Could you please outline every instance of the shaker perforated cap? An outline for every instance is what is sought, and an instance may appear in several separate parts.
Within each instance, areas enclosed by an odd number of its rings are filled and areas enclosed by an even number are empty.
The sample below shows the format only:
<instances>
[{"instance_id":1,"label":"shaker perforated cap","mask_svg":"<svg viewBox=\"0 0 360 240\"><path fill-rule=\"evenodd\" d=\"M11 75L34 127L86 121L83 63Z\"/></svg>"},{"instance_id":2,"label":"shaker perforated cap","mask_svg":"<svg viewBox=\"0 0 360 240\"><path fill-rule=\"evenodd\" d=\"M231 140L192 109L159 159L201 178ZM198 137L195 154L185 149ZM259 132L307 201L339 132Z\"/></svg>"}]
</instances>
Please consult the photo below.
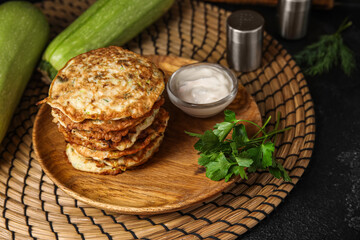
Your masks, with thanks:
<instances>
[{"instance_id":1,"label":"shaker perforated cap","mask_svg":"<svg viewBox=\"0 0 360 240\"><path fill-rule=\"evenodd\" d=\"M248 10L240 10L234 12L228 17L227 22L227 59L229 66L233 68L237 71L241 71L245 72L254 70L259 67L261 63L262 51L262 47L264 23L264 18L258 13L254 11Z\"/></svg>"}]
</instances>

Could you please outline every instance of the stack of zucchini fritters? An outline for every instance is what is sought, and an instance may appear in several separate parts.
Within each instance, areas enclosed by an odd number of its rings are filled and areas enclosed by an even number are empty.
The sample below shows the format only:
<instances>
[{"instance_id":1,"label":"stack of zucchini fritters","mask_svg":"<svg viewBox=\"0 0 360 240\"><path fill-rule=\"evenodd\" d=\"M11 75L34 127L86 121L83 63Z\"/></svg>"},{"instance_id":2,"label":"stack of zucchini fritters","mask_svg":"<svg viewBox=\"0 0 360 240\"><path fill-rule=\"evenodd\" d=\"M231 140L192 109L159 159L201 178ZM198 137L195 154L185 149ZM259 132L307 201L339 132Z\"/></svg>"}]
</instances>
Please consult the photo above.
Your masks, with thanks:
<instances>
[{"instance_id":1,"label":"stack of zucchini fritters","mask_svg":"<svg viewBox=\"0 0 360 240\"><path fill-rule=\"evenodd\" d=\"M112 46L98 49L73 57L58 73L51 85L48 98L44 99L52 108L52 114L55 122L68 143L66 149L66 155L73 166L79 170L104 174L116 174L128 168L140 165L146 161L157 151L162 140L169 116L167 112L161 107L164 102L162 95L164 88L164 75L154 64L144 57L119 47Z\"/></svg>"}]
</instances>

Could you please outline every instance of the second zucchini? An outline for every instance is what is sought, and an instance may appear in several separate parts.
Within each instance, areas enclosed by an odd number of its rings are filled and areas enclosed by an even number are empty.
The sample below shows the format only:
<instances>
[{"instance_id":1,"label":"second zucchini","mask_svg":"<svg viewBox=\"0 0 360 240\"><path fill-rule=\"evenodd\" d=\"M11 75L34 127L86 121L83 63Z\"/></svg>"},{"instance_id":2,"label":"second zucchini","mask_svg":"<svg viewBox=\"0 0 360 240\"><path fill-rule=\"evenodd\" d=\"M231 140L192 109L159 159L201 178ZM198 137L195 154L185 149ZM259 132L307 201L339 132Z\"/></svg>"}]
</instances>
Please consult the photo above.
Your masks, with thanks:
<instances>
[{"instance_id":1,"label":"second zucchini","mask_svg":"<svg viewBox=\"0 0 360 240\"><path fill-rule=\"evenodd\" d=\"M167 11L175 0L98 0L77 19L51 42L44 53L40 67L40 70L48 76L50 80L54 78L56 74L66 63L70 59L75 56L93 49L114 45L122 45L134 37L151 24Z\"/></svg>"}]
</instances>

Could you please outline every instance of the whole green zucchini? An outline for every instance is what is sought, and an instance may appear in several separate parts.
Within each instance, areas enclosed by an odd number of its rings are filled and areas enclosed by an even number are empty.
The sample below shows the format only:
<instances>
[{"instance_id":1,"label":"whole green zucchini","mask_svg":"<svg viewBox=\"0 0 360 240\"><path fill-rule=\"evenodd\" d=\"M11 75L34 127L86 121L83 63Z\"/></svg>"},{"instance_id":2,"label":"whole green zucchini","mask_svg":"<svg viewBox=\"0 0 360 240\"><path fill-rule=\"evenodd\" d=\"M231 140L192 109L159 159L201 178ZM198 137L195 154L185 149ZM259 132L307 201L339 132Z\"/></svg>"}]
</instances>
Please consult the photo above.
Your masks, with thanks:
<instances>
[{"instance_id":1,"label":"whole green zucchini","mask_svg":"<svg viewBox=\"0 0 360 240\"><path fill-rule=\"evenodd\" d=\"M30 3L26 2L19 2L15 1L5 3L0 5L0 143L6 132L11 120L13 114L21 98L22 94L47 42L49 33L49 26L45 17L40 11Z\"/></svg>"},{"instance_id":2,"label":"whole green zucchini","mask_svg":"<svg viewBox=\"0 0 360 240\"><path fill-rule=\"evenodd\" d=\"M57 73L66 63L71 58L85 52L102 47L113 45L122 45L134 37L151 24L167 11L175 0L98 0L51 42L44 53L40 67L41 71L50 78L49 80L53 79Z\"/></svg>"}]
</instances>

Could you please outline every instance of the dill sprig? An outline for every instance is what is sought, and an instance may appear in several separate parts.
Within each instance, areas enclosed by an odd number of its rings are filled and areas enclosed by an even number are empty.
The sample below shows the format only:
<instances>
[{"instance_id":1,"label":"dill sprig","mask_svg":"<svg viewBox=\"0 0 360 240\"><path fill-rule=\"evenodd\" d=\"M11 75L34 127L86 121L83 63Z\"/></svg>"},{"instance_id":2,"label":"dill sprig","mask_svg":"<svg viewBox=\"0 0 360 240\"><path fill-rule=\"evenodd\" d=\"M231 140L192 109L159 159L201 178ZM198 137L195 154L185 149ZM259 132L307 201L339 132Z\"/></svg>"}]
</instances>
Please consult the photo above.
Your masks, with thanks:
<instances>
[{"instance_id":1,"label":"dill sprig","mask_svg":"<svg viewBox=\"0 0 360 240\"><path fill-rule=\"evenodd\" d=\"M302 66L305 74L313 76L321 74L329 71L332 67L336 66L340 66L346 75L349 77L356 66L355 59L353 52L344 44L341 34L342 32L352 25L352 22L345 19L334 34L330 35L325 35L321 36L319 41L308 46L304 50L294 56L298 64Z\"/></svg>"}]
</instances>

